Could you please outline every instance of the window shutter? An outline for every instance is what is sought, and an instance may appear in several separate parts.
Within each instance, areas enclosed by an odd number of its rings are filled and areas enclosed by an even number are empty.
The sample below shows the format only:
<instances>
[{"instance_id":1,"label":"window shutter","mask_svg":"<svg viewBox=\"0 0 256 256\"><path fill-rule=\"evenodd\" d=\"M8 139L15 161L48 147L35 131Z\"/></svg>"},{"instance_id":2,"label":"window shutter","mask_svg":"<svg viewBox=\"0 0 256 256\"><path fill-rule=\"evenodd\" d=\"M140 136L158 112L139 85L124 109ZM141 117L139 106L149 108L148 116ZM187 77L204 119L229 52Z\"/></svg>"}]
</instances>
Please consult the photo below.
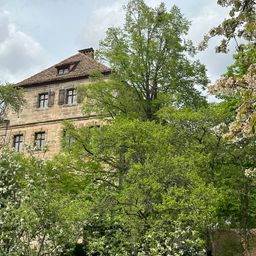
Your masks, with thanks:
<instances>
[{"instance_id":1,"label":"window shutter","mask_svg":"<svg viewBox=\"0 0 256 256\"><path fill-rule=\"evenodd\" d=\"M61 105L65 104L65 89L61 89L59 92L59 99L58 104Z\"/></svg>"},{"instance_id":2,"label":"window shutter","mask_svg":"<svg viewBox=\"0 0 256 256\"><path fill-rule=\"evenodd\" d=\"M37 97L37 108L40 108L40 94L38 94Z\"/></svg>"},{"instance_id":3,"label":"window shutter","mask_svg":"<svg viewBox=\"0 0 256 256\"><path fill-rule=\"evenodd\" d=\"M55 93L54 91L50 91L49 93L49 97L48 106L50 107L54 105Z\"/></svg>"}]
</instances>

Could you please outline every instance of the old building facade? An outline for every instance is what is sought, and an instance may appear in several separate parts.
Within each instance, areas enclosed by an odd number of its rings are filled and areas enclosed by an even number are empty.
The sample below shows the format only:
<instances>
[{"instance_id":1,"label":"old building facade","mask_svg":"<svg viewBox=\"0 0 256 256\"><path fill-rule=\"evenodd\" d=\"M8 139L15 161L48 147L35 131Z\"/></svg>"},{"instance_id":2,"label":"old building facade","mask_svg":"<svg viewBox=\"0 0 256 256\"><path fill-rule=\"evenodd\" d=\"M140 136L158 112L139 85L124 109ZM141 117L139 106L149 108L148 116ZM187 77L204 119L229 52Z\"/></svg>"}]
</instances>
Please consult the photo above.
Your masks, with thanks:
<instances>
[{"instance_id":1,"label":"old building facade","mask_svg":"<svg viewBox=\"0 0 256 256\"><path fill-rule=\"evenodd\" d=\"M76 54L45 70L17 84L17 86L23 88L26 103L20 112L16 113L10 110L8 111L5 119L0 128L0 137L3 143L7 144L17 152L25 151L25 148L36 148L36 152L40 155L46 158L50 158L60 151L61 147L61 139L63 135L63 121L68 120L73 123L76 127L89 126L93 126L99 124L95 115L87 116L83 115L81 108L81 103L78 102L77 89L78 85L89 83L89 77L92 72L99 71L106 77L111 73L109 68L95 61L94 56L94 50L91 48L81 50Z\"/></svg>"}]
</instances>

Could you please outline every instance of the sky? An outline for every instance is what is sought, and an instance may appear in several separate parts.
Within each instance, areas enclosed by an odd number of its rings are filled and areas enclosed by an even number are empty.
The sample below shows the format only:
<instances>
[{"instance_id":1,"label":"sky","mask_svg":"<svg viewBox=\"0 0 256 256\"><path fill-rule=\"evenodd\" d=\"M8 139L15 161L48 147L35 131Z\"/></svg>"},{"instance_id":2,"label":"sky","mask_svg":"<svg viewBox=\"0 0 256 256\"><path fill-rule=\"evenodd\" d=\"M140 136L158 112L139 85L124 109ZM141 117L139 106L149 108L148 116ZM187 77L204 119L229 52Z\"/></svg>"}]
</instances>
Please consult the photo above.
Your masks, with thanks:
<instances>
[{"instance_id":1,"label":"sky","mask_svg":"<svg viewBox=\"0 0 256 256\"><path fill-rule=\"evenodd\" d=\"M114 26L121 26L124 18L123 7L129 0L39 0L0 0L0 83L10 82L13 83L20 81L74 54L80 49L92 47L97 50L100 40L104 39L107 28ZM188 37L196 44L202 40L204 34L211 28L219 24L228 14L228 10L217 5L216 0L145 0L146 3L153 7L157 5L161 2L165 3L169 10L174 4L179 7L186 18L192 22ZM215 48L217 42L215 39L210 42L208 49L196 56L207 68L207 74L212 82L219 78L221 74L225 73L226 67L232 63L232 53L226 54L215 54Z\"/></svg>"}]
</instances>

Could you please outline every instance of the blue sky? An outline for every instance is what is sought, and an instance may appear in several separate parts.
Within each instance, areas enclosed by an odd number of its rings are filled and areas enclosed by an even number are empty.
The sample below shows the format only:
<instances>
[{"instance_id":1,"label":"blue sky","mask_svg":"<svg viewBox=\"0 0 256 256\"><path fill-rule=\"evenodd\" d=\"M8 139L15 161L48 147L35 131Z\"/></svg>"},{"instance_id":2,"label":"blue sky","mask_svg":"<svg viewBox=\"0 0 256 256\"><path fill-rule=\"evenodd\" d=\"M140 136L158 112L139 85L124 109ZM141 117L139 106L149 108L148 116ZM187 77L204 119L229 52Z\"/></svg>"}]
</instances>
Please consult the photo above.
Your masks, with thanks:
<instances>
[{"instance_id":1,"label":"blue sky","mask_svg":"<svg viewBox=\"0 0 256 256\"><path fill-rule=\"evenodd\" d=\"M81 48L93 47L97 49L99 40L104 38L106 29L111 26L121 25L123 20L124 14L122 7L128 0L43 0L0 0L0 82L17 82L49 66L54 64L67 57L74 54ZM169 9L174 3L179 7L184 15L193 23L188 36L196 43L200 41L205 33L212 27L220 23L227 15L227 10L218 6L215 0L145 0L149 5L154 6L164 1ZM197 56L207 67L209 76L212 81L216 80L219 76L225 72L226 66L230 64L232 60L231 55L215 54L214 47L216 44L216 40L211 42L207 51L201 53Z\"/></svg>"}]
</instances>

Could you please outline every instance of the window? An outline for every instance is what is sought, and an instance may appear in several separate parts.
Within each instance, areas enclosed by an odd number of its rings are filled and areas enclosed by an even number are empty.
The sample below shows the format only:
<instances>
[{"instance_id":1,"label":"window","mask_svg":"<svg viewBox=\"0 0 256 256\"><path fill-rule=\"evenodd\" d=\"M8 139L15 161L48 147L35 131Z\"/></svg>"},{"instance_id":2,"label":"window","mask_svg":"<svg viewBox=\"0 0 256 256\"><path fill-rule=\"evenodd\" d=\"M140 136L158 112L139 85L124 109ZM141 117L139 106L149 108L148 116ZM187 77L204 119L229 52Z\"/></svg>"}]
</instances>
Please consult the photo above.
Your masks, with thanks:
<instances>
[{"instance_id":1,"label":"window","mask_svg":"<svg viewBox=\"0 0 256 256\"><path fill-rule=\"evenodd\" d=\"M68 136L66 139L66 142L69 147L70 147L75 140L73 137Z\"/></svg>"},{"instance_id":2,"label":"window","mask_svg":"<svg viewBox=\"0 0 256 256\"><path fill-rule=\"evenodd\" d=\"M48 95L49 97L48 93L41 93L40 95L39 93L38 103L38 107L41 108L47 108L48 106L48 97L49 99Z\"/></svg>"},{"instance_id":3,"label":"window","mask_svg":"<svg viewBox=\"0 0 256 256\"><path fill-rule=\"evenodd\" d=\"M90 126L89 129L96 129L94 130L99 131L101 128L101 126L97 124L97 125Z\"/></svg>"},{"instance_id":4,"label":"window","mask_svg":"<svg viewBox=\"0 0 256 256\"><path fill-rule=\"evenodd\" d=\"M70 147L71 147L72 143L75 141L74 137L70 136L65 128L63 131L63 135L64 141L63 141L65 146Z\"/></svg>"},{"instance_id":5,"label":"window","mask_svg":"<svg viewBox=\"0 0 256 256\"><path fill-rule=\"evenodd\" d=\"M66 96L66 102L68 105L72 105L77 103L77 94L76 89L72 88L73 89L67 89Z\"/></svg>"},{"instance_id":6,"label":"window","mask_svg":"<svg viewBox=\"0 0 256 256\"><path fill-rule=\"evenodd\" d=\"M15 151L18 152L22 151L23 145L23 135L21 134L17 135L15 135L13 139L13 146Z\"/></svg>"},{"instance_id":7,"label":"window","mask_svg":"<svg viewBox=\"0 0 256 256\"><path fill-rule=\"evenodd\" d=\"M60 105L65 105L63 104L70 105L74 105L78 103L77 92L78 91L74 88L69 88L71 89L63 89L59 90L59 94L58 103Z\"/></svg>"},{"instance_id":8,"label":"window","mask_svg":"<svg viewBox=\"0 0 256 256\"><path fill-rule=\"evenodd\" d=\"M75 69L79 62L80 61L73 61L75 62L66 63L59 65L55 66L57 70L57 75L63 75L67 74L71 72Z\"/></svg>"},{"instance_id":9,"label":"window","mask_svg":"<svg viewBox=\"0 0 256 256\"><path fill-rule=\"evenodd\" d=\"M66 67L62 67L58 68L58 75L62 75L66 74L70 72L69 66L64 66Z\"/></svg>"},{"instance_id":10,"label":"window","mask_svg":"<svg viewBox=\"0 0 256 256\"><path fill-rule=\"evenodd\" d=\"M45 146L46 139L45 132L38 132L36 133L35 134L35 146L37 149L38 150L42 150Z\"/></svg>"}]
</instances>

